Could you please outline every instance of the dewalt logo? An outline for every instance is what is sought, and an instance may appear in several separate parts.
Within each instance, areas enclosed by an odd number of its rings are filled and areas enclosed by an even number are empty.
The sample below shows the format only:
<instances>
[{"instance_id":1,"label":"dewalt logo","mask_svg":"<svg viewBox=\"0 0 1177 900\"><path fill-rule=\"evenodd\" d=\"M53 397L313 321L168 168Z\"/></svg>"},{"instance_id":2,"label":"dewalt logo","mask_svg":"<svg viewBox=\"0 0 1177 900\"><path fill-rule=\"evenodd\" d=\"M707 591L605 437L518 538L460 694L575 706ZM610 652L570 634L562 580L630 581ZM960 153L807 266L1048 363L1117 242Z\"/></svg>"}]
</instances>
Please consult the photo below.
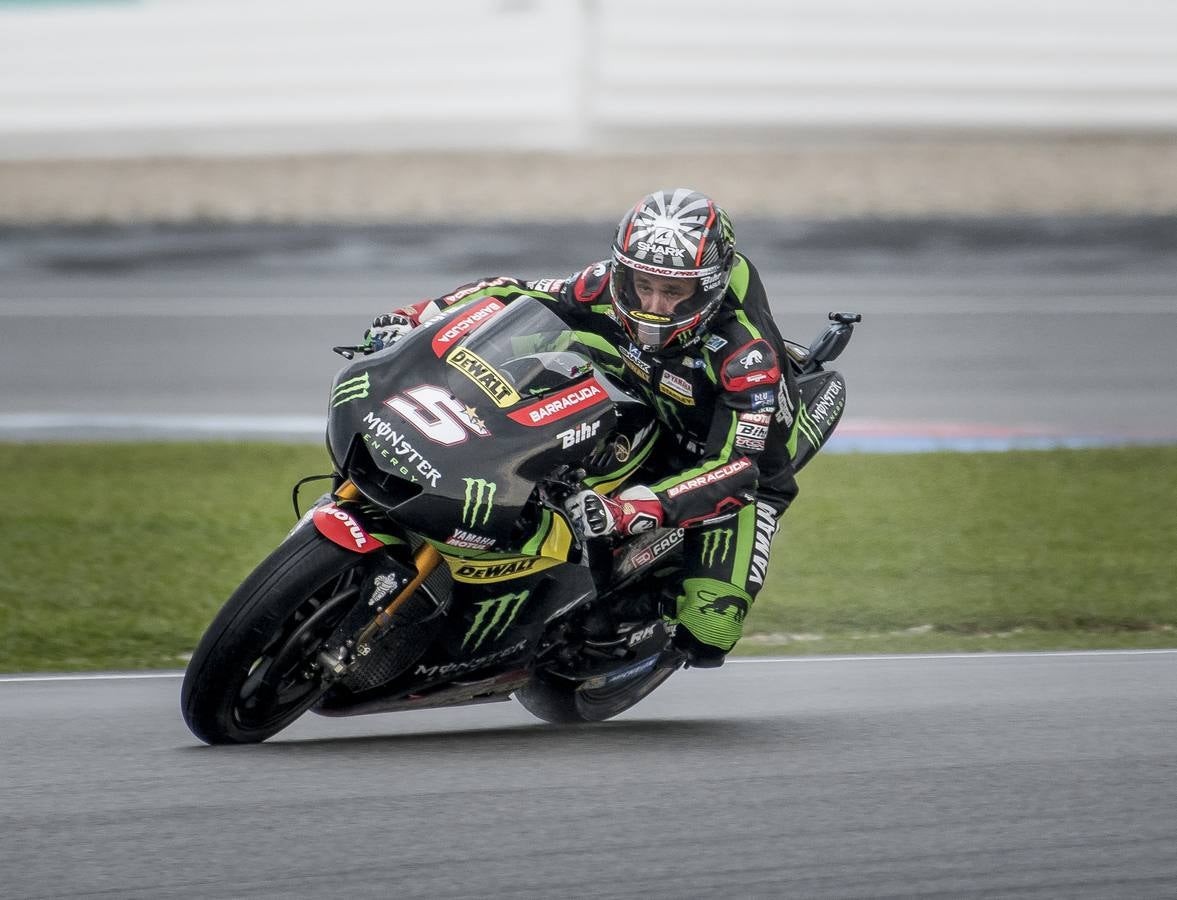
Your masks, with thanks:
<instances>
[{"instance_id":1,"label":"dewalt logo","mask_svg":"<svg viewBox=\"0 0 1177 900\"><path fill-rule=\"evenodd\" d=\"M540 572L557 565L561 565L561 560L545 557L522 557L481 560L454 558L447 558L454 581L470 584L486 584L512 580Z\"/></svg>"},{"instance_id":2,"label":"dewalt logo","mask_svg":"<svg viewBox=\"0 0 1177 900\"><path fill-rule=\"evenodd\" d=\"M476 354L460 346L446 360L447 364L457 369L465 375L501 408L508 407L520 402L521 398L508 381L492 366Z\"/></svg>"},{"instance_id":3,"label":"dewalt logo","mask_svg":"<svg viewBox=\"0 0 1177 900\"><path fill-rule=\"evenodd\" d=\"M336 407L345 403L359 399L366 399L369 395L369 377L367 371L364 374L340 383L334 390L332 394L332 407Z\"/></svg>"},{"instance_id":4,"label":"dewalt logo","mask_svg":"<svg viewBox=\"0 0 1177 900\"><path fill-rule=\"evenodd\" d=\"M465 486L464 504L462 511L462 523L472 528L480 524L486 525L492 513L497 486L495 482L488 482L483 479L464 478Z\"/></svg>"},{"instance_id":5,"label":"dewalt logo","mask_svg":"<svg viewBox=\"0 0 1177 900\"><path fill-rule=\"evenodd\" d=\"M531 591L525 591L508 594L498 597L486 599L476 604L478 610L470 628L463 639L462 650L475 652L489 636L492 641L499 639L515 619Z\"/></svg>"},{"instance_id":6,"label":"dewalt logo","mask_svg":"<svg viewBox=\"0 0 1177 900\"><path fill-rule=\"evenodd\" d=\"M720 529L706 532L703 537L702 554L703 565L712 566L717 563L721 565L726 563L734 534L732 529Z\"/></svg>"}]
</instances>

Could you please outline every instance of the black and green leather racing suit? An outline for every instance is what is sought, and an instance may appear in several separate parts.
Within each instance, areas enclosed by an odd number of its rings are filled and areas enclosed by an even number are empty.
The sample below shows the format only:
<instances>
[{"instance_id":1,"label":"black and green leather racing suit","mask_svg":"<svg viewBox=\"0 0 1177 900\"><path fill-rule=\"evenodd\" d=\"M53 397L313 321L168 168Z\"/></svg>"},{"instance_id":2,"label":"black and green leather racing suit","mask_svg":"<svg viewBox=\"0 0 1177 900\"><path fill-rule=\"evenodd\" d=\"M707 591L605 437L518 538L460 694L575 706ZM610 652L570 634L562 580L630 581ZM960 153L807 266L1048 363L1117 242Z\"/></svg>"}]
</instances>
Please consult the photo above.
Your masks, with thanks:
<instances>
[{"instance_id":1,"label":"black and green leather racing suit","mask_svg":"<svg viewBox=\"0 0 1177 900\"><path fill-rule=\"evenodd\" d=\"M562 317L577 329L597 337L598 363L652 405L662 426L661 443L629 481L649 485L663 505L664 525L684 527L684 576L676 620L700 642L727 652L740 638L744 621L768 574L769 551L778 520L797 493L788 444L797 404L797 388L758 273L746 258L738 255L725 299L702 341L685 350L666 350L654 356L632 343L614 318L609 295L609 261L598 262L566 278L529 280L501 277L466 284L447 295L411 307L418 322L452 306L496 296L503 303L527 295L555 305Z\"/></svg>"}]
</instances>

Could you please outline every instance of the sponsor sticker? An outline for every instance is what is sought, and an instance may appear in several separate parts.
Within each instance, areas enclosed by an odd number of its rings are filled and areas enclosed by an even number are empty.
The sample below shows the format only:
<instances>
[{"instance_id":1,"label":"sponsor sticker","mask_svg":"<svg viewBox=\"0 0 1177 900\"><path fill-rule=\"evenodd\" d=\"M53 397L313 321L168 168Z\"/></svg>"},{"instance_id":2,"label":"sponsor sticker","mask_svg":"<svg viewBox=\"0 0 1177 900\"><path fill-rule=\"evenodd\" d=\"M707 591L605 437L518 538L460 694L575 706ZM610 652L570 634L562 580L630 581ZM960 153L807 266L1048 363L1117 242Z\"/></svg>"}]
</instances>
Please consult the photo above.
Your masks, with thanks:
<instances>
[{"instance_id":1,"label":"sponsor sticker","mask_svg":"<svg viewBox=\"0 0 1177 900\"><path fill-rule=\"evenodd\" d=\"M741 458L723 466L674 486L667 491L667 496L673 498L708 486L724 480L745 470L752 466L751 461L745 458Z\"/></svg>"},{"instance_id":2,"label":"sponsor sticker","mask_svg":"<svg viewBox=\"0 0 1177 900\"><path fill-rule=\"evenodd\" d=\"M449 322L435 334L432 343L433 352L440 358L464 336L481 326L495 314L505 308L502 302L493 297L473 304L465 314L454 320ZM487 285L480 285L476 288L468 290L466 294L459 293L461 297Z\"/></svg>"},{"instance_id":3,"label":"sponsor sticker","mask_svg":"<svg viewBox=\"0 0 1177 900\"><path fill-rule=\"evenodd\" d=\"M370 384L368 372L365 372L361 375L344 381L337 385L332 394L332 407L336 407L358 399L366 399L369 395Z\"/></svg>"},{"instance_id":4,"label":"sponsor sticker","mask_svg":"<svg viewBox=\"0 0 1177 900\"><path fill-rule=\"evenodd\" d=\"M440 471L409 442L404 437L400 431L382 418L370 412L365 415L363 422L369 431L364 436L365 442L384 459L397 468L399 474L413 482L425 479L433 487L437 487L441 476Z\"/></svg>"},{"instance_id":5,"label":"sponsor sticker","mask_svg":"<svg viewBox=\"0 0 1177 900\"><path fill-rule=\"evenodd\" d=\"M844 401L840 398L844 388L842 383L835 379L831 383L817 400L808 410L811 418L819 425L824 426L836 413L840 412Z\"/></svg>"},{"instance_id":6,"label":"sponsor sticker","mask_svg":"<svg viewBox=\"0 0 1177 900\"><path fill-rule=\"evenodd\" d=\"M546 557L519 557L493 560L451 560L451 570L453 578L458 582L482 584L511 580L542 571L553 566L561 564L559 560Z\"/></svg>"},{"instance_id":7,"label":"sponsor sticker","mask_svg":"<svg viewBox=\"0 0 1177 900\"><path fill-rule=\"evenodd\" d=\"M461 529L457 529L443 542L448 545L465 549L488 550L494 546L496 542L494 538Z\"/></svg>"},{"instance_id":8,"label":"sponsor sticker","mask_svg":"<svg viewBox=\"0 0 1177 900\"><path fill-rule=\"evenodd\" d=\"M557 434L557 438L561 443L562 449L568 449L577 444L595 437L599 431L601 422L598 420L590 423L585 422Z\"/></svg>"},{"instance_id":9,"label":"sponsor sticker","mask_svg":"<svg viewBox=\"0 0 1177 900\"><path fill-rule=\"evenodd\" d=\"M348 513L332 502L323 506L315 508L312 517L316 528L331 541L345 548L362 553L367 553L384 546L382 542L373 537Z\"/></svg>"},{"instance_id":10,"label":"sponsor sticker","mask_svg":"<svg viewBox=\"0 0 1177 900\"><path fill-rule=\"evenodd\" d=\"M607 399L607 393L595 378L591 377L562 392L543 398L525 407L511 411L507 415L514 421L530 427L543 426L562 419L588 408Z\"/></svg>"},{"instance_id":11,"label":"sponsor sticker","mask_svg":"<svg viewBox=\"0 0 1177 900\"><path fill-rule=\"evenodd\" d=\"M688 380L669 371L664 371L659 384L659 391L688 406L694 406L693 387Z\"/></svg>"},{"instance_id":12,"label":"sponsor sticker","mask_svg":"<svg viewBox=\"0 0 1177 900\"><path fill-rule=\"evenodd\" d=\"M521 401L521 397L505 377L481 357L464 347L459 347L446 359L446 363L464 374L501 408L509 407Z\"/></svg>"}]
</instances>

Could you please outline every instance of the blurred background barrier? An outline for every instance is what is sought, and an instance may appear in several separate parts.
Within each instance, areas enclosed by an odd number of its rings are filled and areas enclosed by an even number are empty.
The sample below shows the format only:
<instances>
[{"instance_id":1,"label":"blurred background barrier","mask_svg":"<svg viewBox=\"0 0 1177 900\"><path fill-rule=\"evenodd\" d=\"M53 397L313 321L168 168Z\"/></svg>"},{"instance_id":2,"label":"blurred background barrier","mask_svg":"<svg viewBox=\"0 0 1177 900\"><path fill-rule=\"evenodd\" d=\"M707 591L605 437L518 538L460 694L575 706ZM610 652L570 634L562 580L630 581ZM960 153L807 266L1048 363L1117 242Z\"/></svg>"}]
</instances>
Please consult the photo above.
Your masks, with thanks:
<instances>
[{"instance_id":1,"label":"blurred background barrier","mask_svg":"<svg viewBox=\"0 0 1177 900\"><path fill-rule=\"evenodd\" d=\"M424 216L541 215L552 206L551 194L578 179L611 182L611 173L635 170L642 184L599 197L587 215L610 214L653 184L685 179L728 199L740 189L740 171L782 173L783 183L762 181L741 211L791 214L932 211L1152 211L1177 209L1174 167L1177 138L1177 5L1169 0L740 0L638 4L615 0L456 0L421 5L358 0L0 0L0 221L371 218L407 213Z\"/></svg>"}]
</instances>

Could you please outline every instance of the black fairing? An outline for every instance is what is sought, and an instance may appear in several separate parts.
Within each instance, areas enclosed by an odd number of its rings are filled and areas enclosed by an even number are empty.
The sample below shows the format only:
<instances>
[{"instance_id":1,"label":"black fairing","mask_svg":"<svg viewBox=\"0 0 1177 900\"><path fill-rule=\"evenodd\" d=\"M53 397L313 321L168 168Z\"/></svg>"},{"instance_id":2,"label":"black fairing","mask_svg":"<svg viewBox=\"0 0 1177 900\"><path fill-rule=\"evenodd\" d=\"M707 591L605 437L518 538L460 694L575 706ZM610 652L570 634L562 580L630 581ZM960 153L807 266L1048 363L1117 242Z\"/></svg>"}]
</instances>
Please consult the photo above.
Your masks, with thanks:
<instances>
[{"instance_id":1,"label":"black fairing","mask_svg":"<svg viewBox=\"0 0 1177 900\"><path fill-rule=\"evenodd\" d=\"M327 435L329 452L339 470L352 479L361 492L405 527L437 541L449 541L459 530L481 548L517 552L526 541L537 512L532 502L537 482L562 465L592 469L593 460L607 466L619 424L634 444L649 437L650 410L592 366L589 349L575 341L576 334L540 301L521 299L504 308L497 300L459 307L419 327L393 346L352 362L336 376L330 402ZM558 328L558 347L551 348Z\"/></svg>"}]
</instances>

